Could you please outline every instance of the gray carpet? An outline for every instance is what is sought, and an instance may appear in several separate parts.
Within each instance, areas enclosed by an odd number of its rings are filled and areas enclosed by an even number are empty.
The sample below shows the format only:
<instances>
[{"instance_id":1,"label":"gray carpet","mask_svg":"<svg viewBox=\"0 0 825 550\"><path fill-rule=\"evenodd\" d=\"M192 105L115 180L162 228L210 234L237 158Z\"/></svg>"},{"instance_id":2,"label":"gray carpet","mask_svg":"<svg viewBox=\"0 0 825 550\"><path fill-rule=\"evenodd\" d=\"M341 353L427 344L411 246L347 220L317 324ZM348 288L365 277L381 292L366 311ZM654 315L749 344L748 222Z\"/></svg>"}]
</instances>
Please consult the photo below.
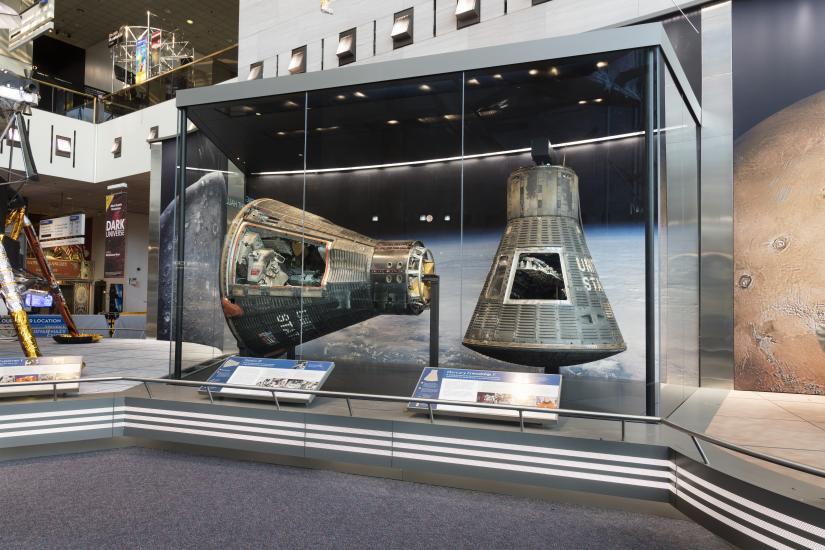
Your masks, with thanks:
<instances>
[{"instance_id":1,"label":"gray carpet","mask_svg":"<svg viewBox=\"0 0 825 550\"><path fill-rule=\"evenodd\" d=\"M569 548L669 548L710 550L728 545L692 522L641 514L497 495L376 478L134 448L62 456L0 462L0 548L422 548Z\"/></svg>"}]
</instances>

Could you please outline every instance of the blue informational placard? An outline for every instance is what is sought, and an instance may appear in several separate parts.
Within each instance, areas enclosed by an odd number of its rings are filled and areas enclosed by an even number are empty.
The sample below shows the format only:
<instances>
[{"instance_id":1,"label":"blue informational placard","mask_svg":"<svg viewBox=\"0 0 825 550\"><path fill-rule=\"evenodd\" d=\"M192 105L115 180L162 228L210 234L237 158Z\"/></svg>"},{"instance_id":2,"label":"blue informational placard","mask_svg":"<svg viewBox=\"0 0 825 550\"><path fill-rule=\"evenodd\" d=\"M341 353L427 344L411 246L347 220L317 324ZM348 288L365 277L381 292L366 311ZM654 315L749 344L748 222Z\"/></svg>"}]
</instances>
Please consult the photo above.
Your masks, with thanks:
<instances>
[{"instance_id":1,"label":"blue informational placard","mask_svg":"<svg viewBox=\"0 0 825 550\"><path fill-rule=\"evenodd\" d=\"M538 420L555 420L557 416L549 411L559 408L562 376L557 374L549 374L463 369L433 368L428 367L423 370L413 394L413 398L436 399L467 402L468 406L450 405L432 405L433 411L467 415L471 416L518 417L518 412L469 406L472 403L511 405L548 409L549 413L529 412L524 413L524 418ZM409 408L415 410L428 410L427 403L411 402Z\"/></svg>"},{"instance_id":2,"label":"blue informational placard","mask_svg":"<svg viewBox=\"0 0 825 550\"><path fill-rule=\"evenodd\" d=\"M60 315L55 315L46 314L42 315L29 315L28 318L33 333L35 337L49 337L61 334L65 334L67 330L65 323ZM10 316L0 317L0 334L7 336L16 336L16 331Z\"/></svg>"},{"instance_id":3,"label":"blue informational placard","mask_svg":"<svg viewBox=\"0 0 825 550\"><path fill-rule=\"evenodd\" d=\"M261 390L224 388L217 386L210 386L212 393L227 396L261 399L274 399L273 394L280 400L303 403L310 403L315 395L276 391L293 389L306 390L319 390L334 368L334 362L241 357L231 356L223 362L206 382L232 384L261 387ZM202 386L200 391L207 392L206 386Z\"/></svg>"}]
</instances>

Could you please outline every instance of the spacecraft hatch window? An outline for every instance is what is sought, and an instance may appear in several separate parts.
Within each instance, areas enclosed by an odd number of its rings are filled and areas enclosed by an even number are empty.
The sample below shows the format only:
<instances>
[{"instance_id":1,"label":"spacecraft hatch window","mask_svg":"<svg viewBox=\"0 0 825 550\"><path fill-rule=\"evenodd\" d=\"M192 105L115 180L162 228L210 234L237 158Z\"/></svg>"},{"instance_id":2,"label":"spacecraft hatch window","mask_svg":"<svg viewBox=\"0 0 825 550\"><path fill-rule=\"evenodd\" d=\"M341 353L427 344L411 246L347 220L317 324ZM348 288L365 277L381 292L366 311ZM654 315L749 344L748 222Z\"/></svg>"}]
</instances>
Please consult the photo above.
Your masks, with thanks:
<instances>
[{"instance_id":1,"label":"spacecraft hatch window","mask_svg":"<svg viewBox=\"0 0 825 550\"><path fill-rule=\"evenodd\" d=\"M235 273L235 284L248 285L263 287L323 287L327 261L328 242L305 239L300 236L272 231L260 227L252 226L246 228L243 236L239 241L234 261Z\"/></svg>"},{"instance_id":2,"label":"spacecraft hatch window","mask_svg":"<svg viewBox=\"0 0 825 550\"><path fill-rule=\"evenodd\" d=\"M568 292L563 264L563 257L559 249L552 250L517 251L508 290L508 301L569 301Z\"/></svg>"},{"instance_id":3,"label":"spacecraft hatch window","mask_svg":"<svg viewBox=\"0 0 825 550\"><path fill-rule=\"evenodd\" d=\"M503 255L498 258L495 272L487 289L486 296L488 298L495 299L500 298L504 290L507 280L506 276L509 268L510 267L509 256Z\"/></svg>"}]
</instances>

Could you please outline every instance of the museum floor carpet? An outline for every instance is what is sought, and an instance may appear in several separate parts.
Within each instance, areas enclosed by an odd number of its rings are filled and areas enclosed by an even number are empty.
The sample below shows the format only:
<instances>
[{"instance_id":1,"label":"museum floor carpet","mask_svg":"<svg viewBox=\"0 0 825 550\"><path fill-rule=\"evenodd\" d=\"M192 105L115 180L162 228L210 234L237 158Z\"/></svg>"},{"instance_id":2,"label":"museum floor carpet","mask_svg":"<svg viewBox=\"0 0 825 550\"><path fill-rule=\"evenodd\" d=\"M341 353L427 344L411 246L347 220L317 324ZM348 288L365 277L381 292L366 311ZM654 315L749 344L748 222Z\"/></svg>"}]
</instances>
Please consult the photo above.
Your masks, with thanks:
<instances>
[{"instance_id":1,"label":"museum floor carpet","mask_svg":"<svg viewBox=\"0 0 825 550\"><path fill-rule=\"evenodd\" d=\"M392 480L137 448L131 448L61 456L0 462L0 548L254 548L603 548L671 548L708 550L728 547L722 540L690 521L636 513L468 491Z\"/></svg>"}]
</instances>

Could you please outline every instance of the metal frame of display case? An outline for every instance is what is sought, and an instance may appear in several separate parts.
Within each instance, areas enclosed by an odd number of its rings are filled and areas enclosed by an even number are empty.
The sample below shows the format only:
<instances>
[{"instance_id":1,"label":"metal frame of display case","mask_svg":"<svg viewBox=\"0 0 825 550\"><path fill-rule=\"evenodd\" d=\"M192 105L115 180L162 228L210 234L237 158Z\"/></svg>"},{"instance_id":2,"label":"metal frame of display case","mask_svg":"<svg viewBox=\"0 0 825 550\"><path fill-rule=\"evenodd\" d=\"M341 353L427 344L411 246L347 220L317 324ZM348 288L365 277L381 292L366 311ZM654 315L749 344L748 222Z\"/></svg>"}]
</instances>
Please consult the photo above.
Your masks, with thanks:
<instances>
[{"instance_id":1,"label":"metal frame of display case","mask_svg":"<svg viewBox=\"0 0 825 550\"><path fill-rule=\"evenodd\" d=\"M698 130L702 119L701 107L663 26L659 22L629 27L602 30L568 36L361 65L356 64L336 69L292 75L287 78L269 78L180 91L177 96L176 104L179 111L176 183L176 220L177 230L174 295L180 295L184 280L184 219L185 205L187 110L198 106L350 86L474 70L520 63L525 63L627 50L646 50L646 88L644 112L645 166L647 183L657 181L657 145L655 140L657 117L659 66L668 67ZM657 358L657 288L656 275L658 219L658 186L648 184L644 199L646 209L645 228L645 243L646 351L645 410L648 415L658 415L659 366ZM175 338L173 377L181 377L182 332L181 317L182 303L174 303L173 333Z\"/></svg>"}]
</instances>

